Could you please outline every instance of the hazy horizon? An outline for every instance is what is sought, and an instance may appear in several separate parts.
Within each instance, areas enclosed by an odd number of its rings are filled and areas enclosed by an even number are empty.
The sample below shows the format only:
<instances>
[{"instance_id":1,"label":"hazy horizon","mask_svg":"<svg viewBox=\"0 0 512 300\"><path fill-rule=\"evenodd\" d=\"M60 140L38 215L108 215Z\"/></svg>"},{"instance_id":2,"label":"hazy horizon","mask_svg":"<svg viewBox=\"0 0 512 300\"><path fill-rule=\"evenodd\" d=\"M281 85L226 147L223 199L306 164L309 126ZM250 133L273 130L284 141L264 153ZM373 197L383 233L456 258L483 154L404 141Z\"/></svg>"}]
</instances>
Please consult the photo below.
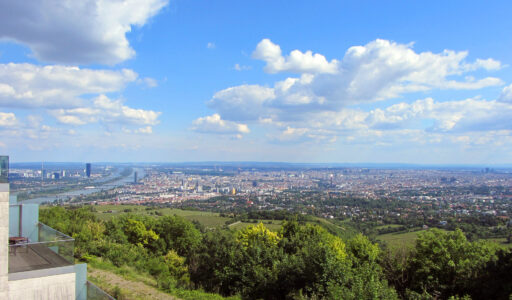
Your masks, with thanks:
<instances>
[{"instance_id":1,"label":"hazy horizon","mask_svg":"<svg viewBox=\"0 0 512 300\"><path fill-rule=\"evenodd\" d=\"M422 168L433 168L437 167L454 168L502 168L507 169L512 168L512 164L427 164L411 163L389 162L376 163L368 162L355 162L351 163L347 162L296 162L274 161L166 161L168 162L160 161L10 161L11 167L16 167L20 165L28 165L32 164L38 166L42 163L49 165L82 164L89 163L103 165L113 164L114 165L119 164L168 165L197 166L218 166L241 167L256 167L264 165L273 165L277 167L281 166L290 166L305 167L309 166L328 167L338 168L339 167L349 167L392 168L406 168L408 167L421 169Z\"/></svg>"}]
</instances>

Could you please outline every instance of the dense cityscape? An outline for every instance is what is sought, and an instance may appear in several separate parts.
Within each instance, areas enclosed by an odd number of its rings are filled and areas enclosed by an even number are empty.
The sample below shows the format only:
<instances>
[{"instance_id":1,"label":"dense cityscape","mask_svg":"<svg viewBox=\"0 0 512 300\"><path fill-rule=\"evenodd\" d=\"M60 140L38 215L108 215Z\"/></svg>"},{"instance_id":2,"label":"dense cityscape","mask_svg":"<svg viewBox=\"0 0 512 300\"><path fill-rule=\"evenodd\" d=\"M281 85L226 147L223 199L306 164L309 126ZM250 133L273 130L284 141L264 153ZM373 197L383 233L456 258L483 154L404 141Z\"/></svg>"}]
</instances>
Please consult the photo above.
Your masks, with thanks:
<instances>
[{"instance_id":1,"label":"dense cityscape","mask_svg":"<svg viewBox=\"0 0 512 300\"><path fill-rule=\"evenodd\" d=\"M52 171L15 168L11 170L11 183L15 191L28 199L47 194L51 191L58 195L58 189L83 188L83 193L76 192L63 196L45 199L45 203L63 203L101 205L139 205L182 208L231 214L253 211L286 211L292 214L312 215L333 220L350 220L356 223L380 225L385 224L413 224L417 226L432 226L452 228L463 220L484 220L493 224L511 225L512 207L512 171L508 169L476 168L390 168L332 167L322 166L310 167L289 165L284 167L272 166L245 165L239 167L227 164L169 166L164 164L148 166L127 166L95 165L91 174L91 164L84 166L52 166ZM111 182L121 177L127 179L121 184L110 186Z\"/></svg>"}]
</instances>

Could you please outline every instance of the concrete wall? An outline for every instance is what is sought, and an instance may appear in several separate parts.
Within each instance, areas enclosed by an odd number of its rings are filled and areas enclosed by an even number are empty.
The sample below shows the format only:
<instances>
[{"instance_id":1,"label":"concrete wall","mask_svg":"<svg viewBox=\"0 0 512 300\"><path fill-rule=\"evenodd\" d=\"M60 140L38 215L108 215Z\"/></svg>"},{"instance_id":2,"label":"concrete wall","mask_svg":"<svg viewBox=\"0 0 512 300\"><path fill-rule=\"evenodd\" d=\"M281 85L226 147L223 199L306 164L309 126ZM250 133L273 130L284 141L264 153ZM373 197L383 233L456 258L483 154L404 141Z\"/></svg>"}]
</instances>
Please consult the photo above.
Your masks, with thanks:
<instances>
[{"instance_id":1,"label":"concrete wall","mask_svg":"<svg viewBox=\"0 0 512 300\"><path fill-rule=\"evenodd\" d=\"M68 273L42 277L38 277L18 280L12 280L8 282L9 288L9 296L1 299L11 299L13 300L18 299L27 300L31 299L44 300L52 300L75 299L75 273Z\"/></svg>"},{"instance_id":2,"label":"concrete wall","mask_svg":"<svg viewBox=\"0 0 512 300\"><path fill-rule=\"evenodd\" d=\"M8 245L9 223L9 183L0 183L0 299L8 299Z\"/></svg>"}]
</instances>

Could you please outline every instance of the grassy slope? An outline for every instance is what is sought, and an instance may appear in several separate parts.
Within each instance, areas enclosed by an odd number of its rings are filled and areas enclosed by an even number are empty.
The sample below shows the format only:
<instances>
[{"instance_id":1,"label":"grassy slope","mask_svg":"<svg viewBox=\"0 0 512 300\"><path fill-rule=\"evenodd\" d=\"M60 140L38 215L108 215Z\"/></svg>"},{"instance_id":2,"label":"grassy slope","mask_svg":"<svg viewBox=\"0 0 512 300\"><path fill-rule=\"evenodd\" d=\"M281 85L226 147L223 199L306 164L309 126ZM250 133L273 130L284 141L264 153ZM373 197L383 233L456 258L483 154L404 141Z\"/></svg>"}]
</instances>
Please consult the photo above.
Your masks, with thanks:
<instances>
[{"instance_id":1,"label":"grassy slope","mask_svg":"<svg viewBox=\"0 0 512 300\"><path fill-rule=\"evenodd\" d=\"M416 239L418 234L423 231L423 229L417 228L409 232L403 232L390 233L378 235L376 237L377 240L385 243L392 247L399 246L409 246L413 245ZM501 246L507 248L512 248L512 243L507 243L505 238L495 238L487 240L498 243Z\"/></svg>"},{"instance_id":2,"label":"grassy slope","mask_svg":"<svg viewBox=\"0 0 512 300\"><path fill-rule=\"evenodd\" d=\"M145 206L129 205L103 205L101 206L95 206L97 211L96 215L103 220L108 220L115 216L118 216L125 213L124 210L131 210L131 213L144 215L155 216L151 213L157 212L163 215L178 215L190 221L196 220L205 226L205 227L212 228L223 226L231 218L224 217L220 217L218 213L197 211L179 210L181 209L162 208L147 210Z\"/></svg>"},{"instance_id":3,"label":"grassy slope","mask_svg":"<svg viewBox=\"0 0 512 300\"><path fill-rule=\"evenodd\" d=\"M117 296L118 299L167 299L172 300L177 298L158 290L155 286L149 285L139 281L128 280L122 276L109 271L90 267L88 271L88 279L110 294ZM118 288L118 293L116 294L115 288Z\"/></svg>"},{"instance_id":4,"label":"grassy slope","mask_svg":"<svg viewBox=\"0 0 512 300\"><path fill-rule=\"evenodd\" d=\"M155 279L147 274L142 274L131 268L126 266L120 267L116 267L110 263L102 261L99 259L88 263L88 279L95 284L110 294L117 296L118 300L123 299L164 299L172 300L176 299L191 300L239 300L239 297L223 297L217 294L208 293L198 290L187 290L179 288L174 289L170 294L163 292L157 288L157 284ZM118 294L116 295L116 289Z\"/></svg>"},{"instance_id":5,"label":"grassy slope","mask_svg":"<svg viewBox=\"0 0 512 300\"><path fill-rule=\"evenodd\" d=\"M390 228L396 228L401 227L404 225L394 224L385 224L387 225L382 225L374 227L374 229L382 229L387 228L385 229Z\"/></svg>"},{"instance_id":6,"label":"grassy slope","mask_svg":"<svg viewBox=\"0 0 512 300\"><path fill-rule=\"evenodd\" d=\"M194 211L166 208L161 208L146 210L146 206L130 205L99 205L94 207L97 212L95 213L101 220L108 220L115 216L118 216L125 213L125 210L130 210L130 213L153 216L157 216L153 213L157 212L162 215L178 215L190 221L196 220L207 228L219 228L225 225L227 220L231 220L231 218L225 217L220 217L219 213L199 211ZM236 222L227 227L233 230L240 230L250 225L254 225L262 221L268 229L275 231L279 230L283 221L279 220L256 220L256 222ZM346 232L345 228L334 224L328 220L315 217L313 222L308 223L317 224L324 227L334 234L342 234Z\"/></svg>"},{"instance_id":7,"label":"grassy slope","mask_svg":"<svg viewBox=\"0 0 512 300\"><path fill-rule=\"evenodd\" d=\"M418 231L404 232L389 233L385 234L377 235L377 240L387 243L389 246L393 246L410 245L414 243L417 237L418 233L422 231L423 230L416 230Z\"/></svg>"},{"instance_id":8,"label":"grassy slope","mask_svg":"<svg viewBox=\"0 0 512 300\"><path fill-rule=\"evenodd\" d=\"M240 230L245 228L250 225L256 225L260 222L261 222L269 229L273 231L278 231L281 227L282 223L283 222L279 220L275 220L269 221L271 220L262 220L255 223L241 222L237 222L230 225L228 227L233 230Z\"/></svg>"},{"instance_id":9,"label":"grassy slope","mask_svg":"<svg viewBox=\"0 0 512 300\"><path fill-rule=\"evenodd\" d=\"M512 249L512 243L507 243L507 239L505 238L492 238L487 240L497 243L501 246L505 248L509 248Z\"/></svg>"}]
</instances>

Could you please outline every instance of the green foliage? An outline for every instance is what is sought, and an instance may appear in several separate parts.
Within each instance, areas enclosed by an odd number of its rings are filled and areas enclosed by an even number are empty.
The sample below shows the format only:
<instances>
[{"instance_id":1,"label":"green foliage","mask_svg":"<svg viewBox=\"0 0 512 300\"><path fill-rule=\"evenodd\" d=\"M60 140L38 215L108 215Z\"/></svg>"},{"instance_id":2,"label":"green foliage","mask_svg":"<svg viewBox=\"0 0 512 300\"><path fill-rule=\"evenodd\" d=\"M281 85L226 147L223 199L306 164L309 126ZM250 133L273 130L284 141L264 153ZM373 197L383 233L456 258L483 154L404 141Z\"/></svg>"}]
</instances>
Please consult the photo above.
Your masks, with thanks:
<instances>
[{"instance_id":1,"label":"green foliage","mask_svg":"<svg viewBox=\"0 0 512 300\"><path fill-rule=\"evenodd\" d=\"M387 248L381 252L380 261L380 265L382 266L386 279L396 290L402 298L411 299L411 296L406 296L410 281L410 269L409 264L411 260L412 251L412 247L400 246L401 247Z\"/></svg>"},{"instance_id":2,"label":"green foliage","mask_svg":"<svg viewBox=\"0 0 512 300\"><path fill-rule=\"evenodd\" d=\"M164 257L164 261L170 275L177 280L180 285L188 285L190 280L187 266L185 262L185 258L178 255L174 250L170 250Z\"/></svg>"},{"instance_id":3,"label":"green foliage","mask_svg":"<svg viewBox=\"0 0 512 300\"><path fill-rule=\"evenodd\" d=\"M257 224L259 225L251 225L244 229L238 232L237 237L237 241L242 244L245 249L252 247L256 247L260 246L267 247L275 247L280 240L280 236L276 233L269 230L261 223Z\"/></svg>"},{"instance_id":4,"label":"green foliage","mask_svg":"<svg viewBox=\"0 0 512 300\"><path fill-rule=\"evenodd\" d=\"M396 292L393 288L388 286L386 281L382 279L382 273L378 267L378 265L374 265L367 263L362 263L361 266L355 269L351 270L351 274L347 277L347 281L343 284L331 284L328 288L327 298L332 299L388 299L398 299L398 296Z\"/></svg>"},{"instance_id":5,"label":"green foliage","mask_svg":"<svg viewBox=\"0 0 512 300\"><path fill-rule=\"evenodd\" d=\"M129 242L136 245L141 246L149 244L151 242L158 240L158 235L154 231L146 229L146 226L140 221L131 219L127 219L124 225L123 230L128 239Z\"/></svg>"},{"instance_id":6,"label":"green foliage","mask_svg":"<svg viewBox=\"0 0 512 300\"><path fill-rule=\"evenodd\" d=\"M117 286L116 285L113 291L112 296L116 299L123 300L121 299L126 299L120 288Z\"/></svg>"},{"instance_id":7,"label":"green foliage","mask_svg":"<svg viewBox=\"0 0 512 300\"><path fill-rule=\"evenodd\" d=\"M167 216L159 218L154 231L159 235L161 240L159 246L159 248L162 254L166 254L170 250L175 250L180 256L191 257L197 250L200 244L201 238L201 232L190 222L179 216Z\"/></svg>"},{"instance_id":8,"label":"green foliage","mask_svg":"<svg viewBox=\"0 0 512 300\"><path fill-rule=\"evenodd\" d=\"M501 249L496 253L497 259L489 261L487 263L474 282L474 284L469 291L472 296L476 299L507 299L512 298L512 251Z\"/></svg>"},{"instance_id":9,"label":"green foliage","mask_svg":"<svg viewBox=\"0 0 512 300\"><path fill-rule=\"evenodd\" d=\"M73 208L53 207L40 210L42 222L75 238L75 257L96 265L105 264L119 272L148 274L159 288L184 299L221 299L220 295L208 294L203 291L229 296L239 295L244 299L395 299L399 297L405 299L507 299L512 293L512 253L488 242L472 242L459 230L448 232L435 229L421 232L414 245L392 249L382 248L360 233L344 240L332 234L333 230L314 224L302 224L296 221L284 221L278 232L271 231L263 224L251 225L237 232L228 229L209 231L178 216L164 216L156 218L145 215L126 213L113 217L107 221L98 220L89 208ZM125 297L119 289L119 297Z\"/></svg>"},{"instance_id":10,"label":"green foliage","mask_svg":"<svg viewBox=\"0 0 512 300\"><path fill-rule=\"evenodd\" d=\"M445 232L435 229L421 233L416 241L415 252L410 264L412 277L412 289L418 291L426 291L430 294L436 295L438 294L444 297L455 295L464 296L465 292L469 289L471 284L477 277L486 263L495 259L496 248L487 243L479 242L469 242L460 229L453 232Z\"/></svg>"},{"instance_id":11,"label":"green foliage","mask_svg":"<svg viewBox=\"0 0 512 300\"><path fill-rule=\"evenodd\" d=\"M209 291L219 292L224 295L241 294L244 299L292 299L337 298L368 299L378 297L382 299L396 299L396 294L383 279L383 274L377 262L378 247L363 237L358 237L351 242L353 252L349 255L345 243L318 225L300 225L297 221L284 222L280 233L271 232L261 224L249 227L234 235L228 232L215 232L207 234L203 240L204 250L198 251L203 254L198 257L197 268L192 273L191 280ZM367 258L361 260L359 256Z\"/></svg>"},{"instance_id":12,"label":"green foliage","mask_svg":"<svg viewBox=\"0 0 512 300\"><path fill-rule=\"evenodd\" d=\"M202 287L207 291L219 293L223 295L231 295L235 294L241 289L240 282L241 273L237 262L242 259L242 246L237 242L233 232L216 230L212 232L207 232L203 237L200 248L190 268L191 277L191 281Z\"/></svg>"},{"instance_id":13,"label":"green foliage","mask_svg":"<svg viewBox=\"0 0 512 300\"><path fill-rule=\"evenodd\" d=\"M397 299L398 297L395 290L387 285L382 269L378 262L380 251L378 245L370 242L367 237L360 234L347 241L347 250L352 267L347 270L346 279L345 283L335 283L330 285L328 291L329 298L336 299Z\"/></svg>"},{"instance_id":14,"label":"green foliage","mask_svg":"<svg viewBox=\"0 0 512 300\"><path fill-rule=\"evenodd\" d=\"M108 259L115 265L119 267L123 265L129 265L139 261L144 261L147 257L145 252L139 247L131 244L123 244L108 242L106 242L104 251L102 256Z\"/></svg>"},{"instance_id":15,"label":"green foliage","mask_svg":"<svg viewBox=\"0 0 512 300\"><path fill-rule=\"evenodd\" d=\"M347 243L347 249L353 258L353 261L364 263L368 263L372 264L376 263L380 253L380 249L378 245L370 242L367 237L361 234L358 235L351 239Z\"/></svg>"}]
</instances>

